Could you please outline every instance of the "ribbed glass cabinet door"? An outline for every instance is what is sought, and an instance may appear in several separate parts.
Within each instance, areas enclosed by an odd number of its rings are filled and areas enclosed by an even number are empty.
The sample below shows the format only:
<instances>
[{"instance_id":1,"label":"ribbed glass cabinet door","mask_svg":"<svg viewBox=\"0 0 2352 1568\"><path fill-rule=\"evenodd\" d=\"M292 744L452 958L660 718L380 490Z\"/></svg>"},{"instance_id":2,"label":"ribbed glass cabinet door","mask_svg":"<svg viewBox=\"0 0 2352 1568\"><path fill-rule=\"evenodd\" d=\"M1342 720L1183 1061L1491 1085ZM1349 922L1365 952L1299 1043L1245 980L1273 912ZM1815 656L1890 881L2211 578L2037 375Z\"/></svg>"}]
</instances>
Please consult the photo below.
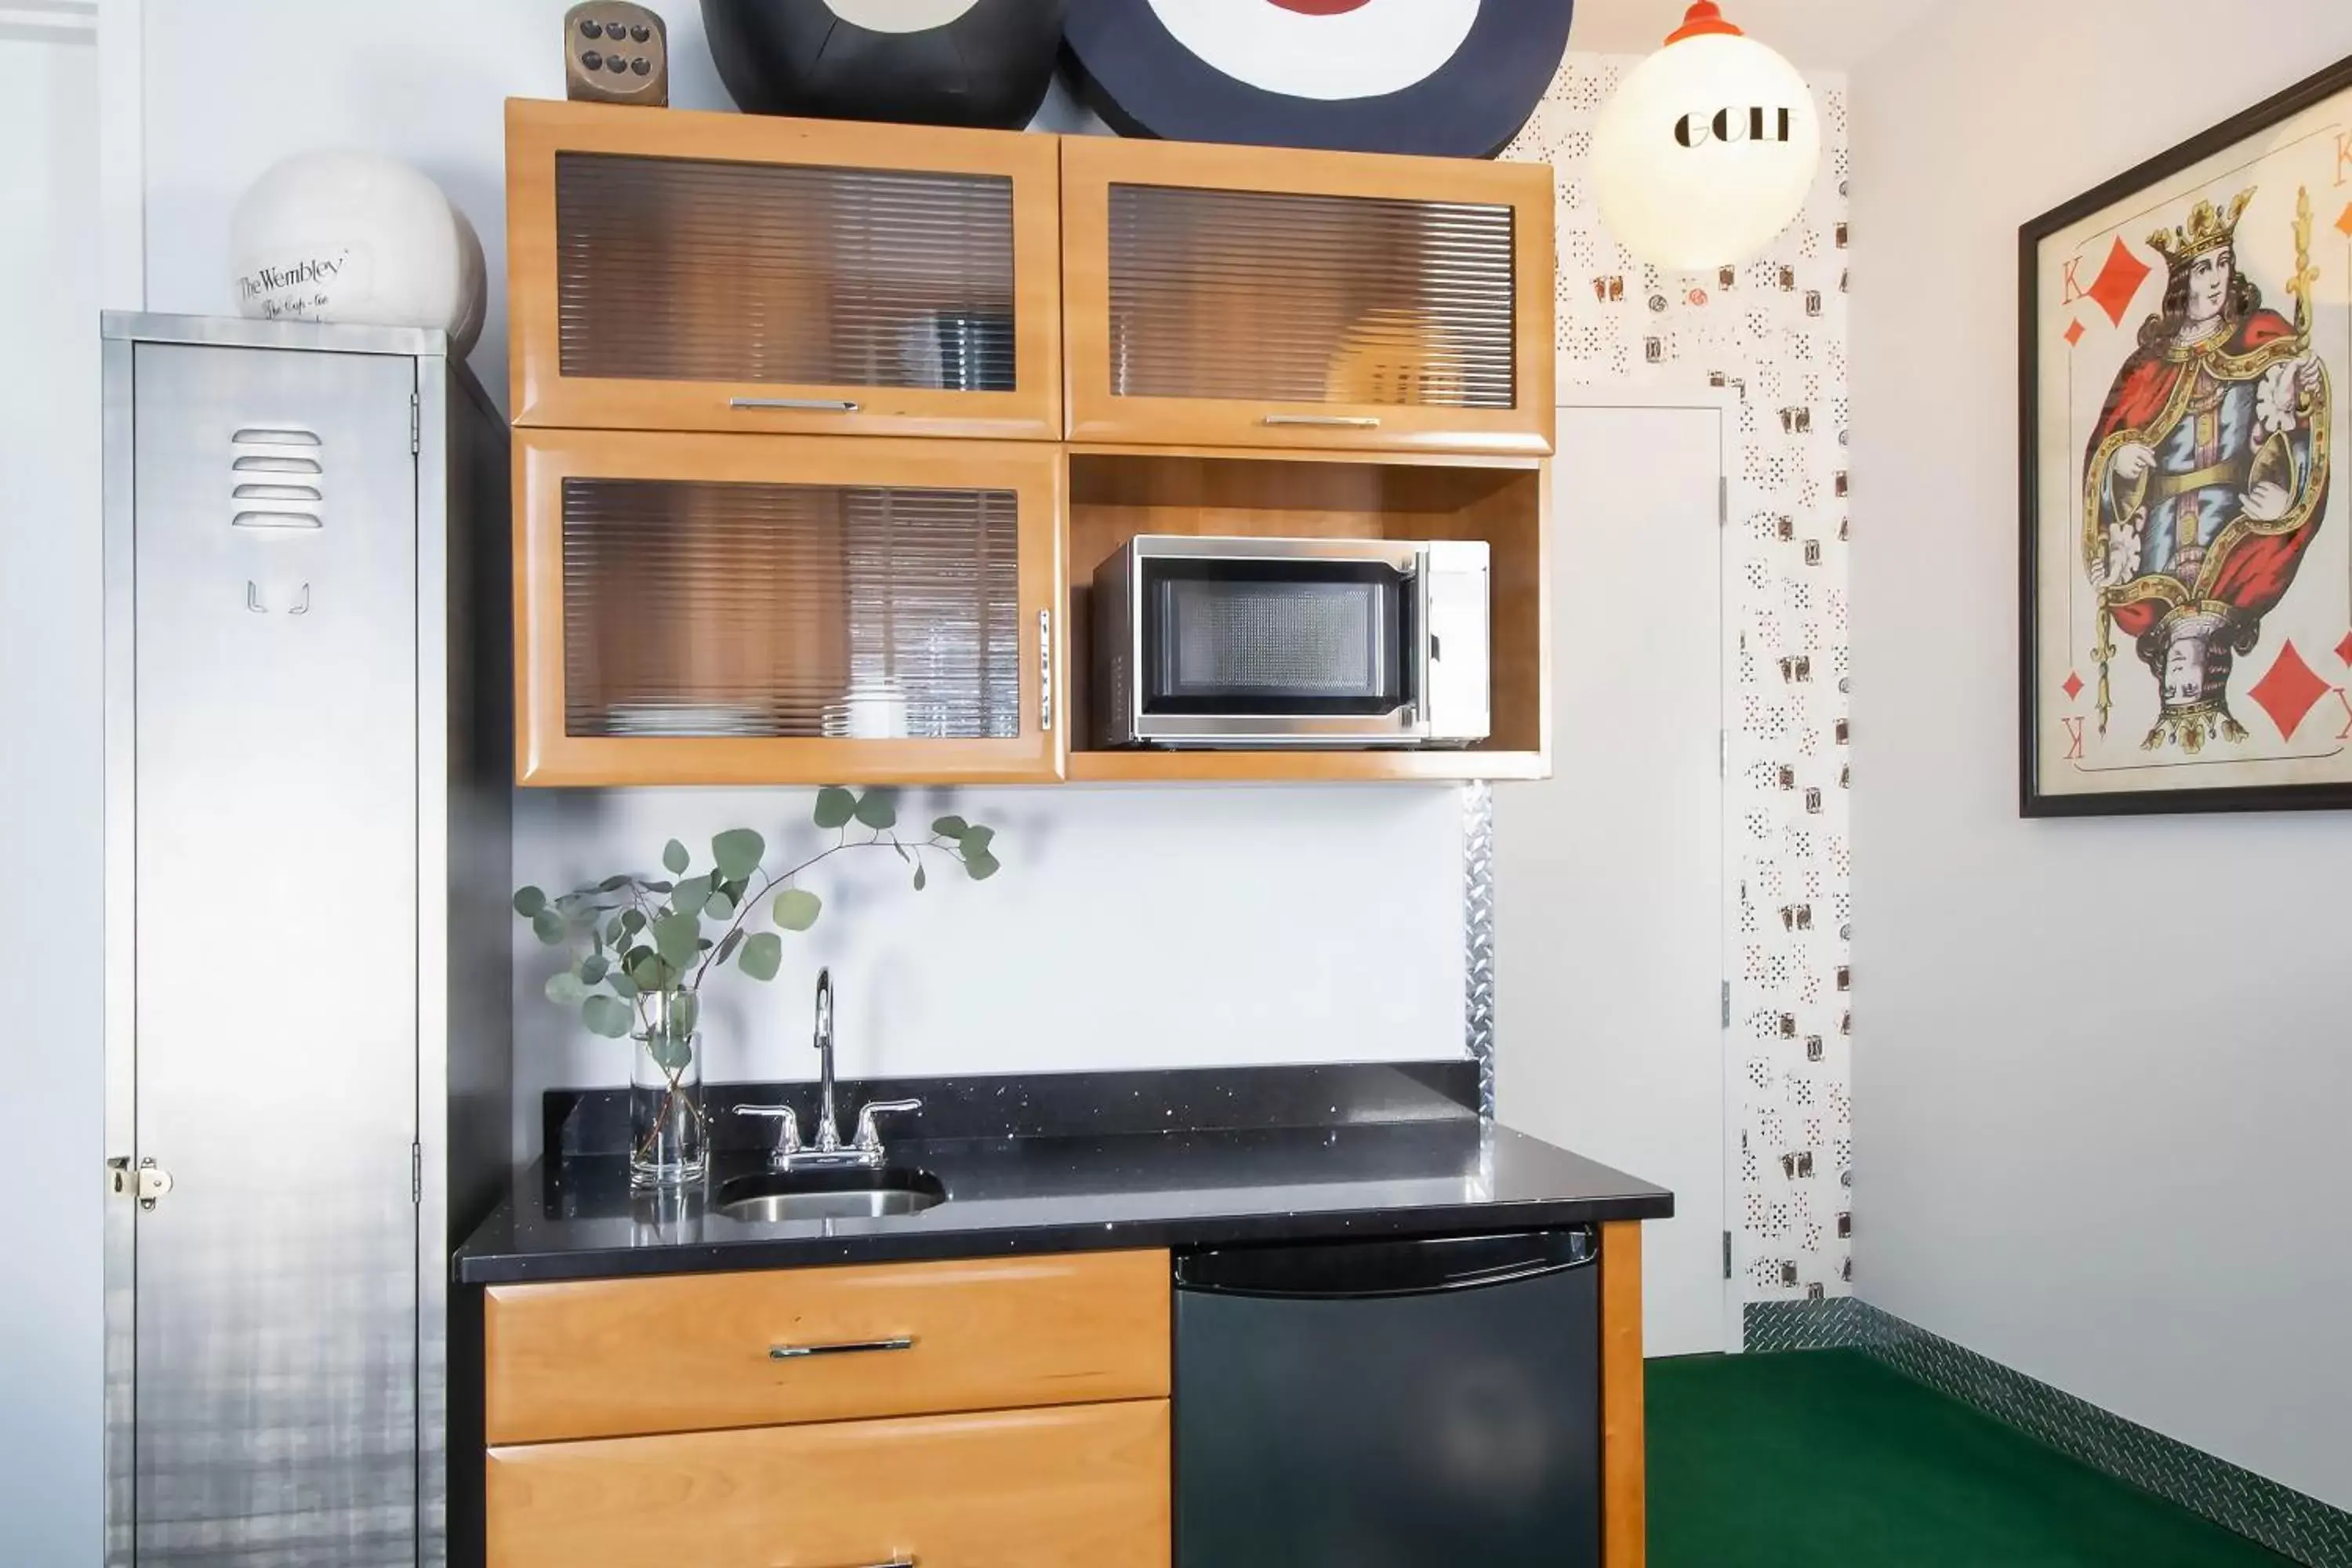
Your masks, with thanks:
<instances>
[{"instance_id":1,"label":"ribbed glass cabinet door","mask_svg":"<svg viewBox=\"0 0 2352 1568\"><path fill-rule=\"evenodd\" d=\"M656 117L611 106L515 102L509 107L509 196L516 322L515 420L523 425L1051 437L1059 434L1057 160L1049 138L668 112Z\"/></svg>"},{"instance_id":2,"label":"ribbed glass cabinet door","mask_svg":"<svg viewBox=\"0 0 2352 1568\"><path fill-rule=\"evenodd\" d=\"M549 433L526 436L525 601L519 634L524 682L520 774L524 783L883 782L895 778L1056 776L1058 728L1050 722L1057 466L1050 450L1019 446Z\"/></svg>"},{"instance_id":3,"label":"ribbed glass cabinet door","mask_svg":"<svg viewBox=\"0 0 2352 1568\"><path fill-rule=\"evenodd\" d=\"M1302 153L1265 154L1246 150L1123 143L1104 151L1073 141L1065 150L1066 235L1074 436L1082 439L1549 450L1550 385L1550 183L1541 167Z\"/></svg>"}]
</instances>

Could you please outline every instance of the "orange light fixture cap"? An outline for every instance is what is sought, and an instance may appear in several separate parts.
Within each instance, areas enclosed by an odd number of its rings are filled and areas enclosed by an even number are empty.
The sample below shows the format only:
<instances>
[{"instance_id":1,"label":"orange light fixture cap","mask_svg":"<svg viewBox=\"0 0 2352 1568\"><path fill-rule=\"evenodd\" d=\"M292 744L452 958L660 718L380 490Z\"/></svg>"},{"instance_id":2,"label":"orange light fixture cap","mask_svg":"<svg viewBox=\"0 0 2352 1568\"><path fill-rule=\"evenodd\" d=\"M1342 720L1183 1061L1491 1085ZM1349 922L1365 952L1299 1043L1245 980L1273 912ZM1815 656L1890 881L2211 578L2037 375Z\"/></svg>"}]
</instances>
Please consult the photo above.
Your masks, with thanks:
<instances>
[{"instance_id":1,"label":"orange light fixture cap","mask_svg":"<svg viewBox=\"0 0 2352 1568\"><path fill-rule=\"evenodd\" d=\"M1719 6L1711 0L1696 0L1689 7L1682 26L1668 36L1664 41L1669 45L1701 36L1744 36L1743 30L1723 17Z\"/></svg>"}]
</instances>

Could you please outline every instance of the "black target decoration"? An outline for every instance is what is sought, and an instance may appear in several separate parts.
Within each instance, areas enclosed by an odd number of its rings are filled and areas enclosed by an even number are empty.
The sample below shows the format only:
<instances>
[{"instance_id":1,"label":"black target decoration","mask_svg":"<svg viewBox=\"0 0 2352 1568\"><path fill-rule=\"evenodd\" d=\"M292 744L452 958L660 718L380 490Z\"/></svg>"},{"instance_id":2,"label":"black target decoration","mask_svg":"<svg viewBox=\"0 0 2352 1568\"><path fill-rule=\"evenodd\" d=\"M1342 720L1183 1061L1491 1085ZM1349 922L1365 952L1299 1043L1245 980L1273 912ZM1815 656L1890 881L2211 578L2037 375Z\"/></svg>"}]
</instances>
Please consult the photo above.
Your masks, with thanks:
<instances>
[{"instance_id":1,"label":"black target decoration","mask_svg":"<svg viewBox=\"0 0 2352 1568\"><path fill-rule=\"evenodd\" d=\"M1507 145L1534 112L1565 54L1574 0L1076 0L1066 26L1065 52L1085 100L1123 134L1180 140L1491 158Z\"/></svg>"},{"instance_id":2,"label":"black target decoration","mask_svg":"<svg viewBox=\"0 0 2352 1568\"><path fill-rule=\"evenodd\" d=\"M1034 116L1049 88L1068 0L700 0L706 31L717 72L740 108L749 112L1006 129L1022 129Z\"/></svg>"}]
</instances>

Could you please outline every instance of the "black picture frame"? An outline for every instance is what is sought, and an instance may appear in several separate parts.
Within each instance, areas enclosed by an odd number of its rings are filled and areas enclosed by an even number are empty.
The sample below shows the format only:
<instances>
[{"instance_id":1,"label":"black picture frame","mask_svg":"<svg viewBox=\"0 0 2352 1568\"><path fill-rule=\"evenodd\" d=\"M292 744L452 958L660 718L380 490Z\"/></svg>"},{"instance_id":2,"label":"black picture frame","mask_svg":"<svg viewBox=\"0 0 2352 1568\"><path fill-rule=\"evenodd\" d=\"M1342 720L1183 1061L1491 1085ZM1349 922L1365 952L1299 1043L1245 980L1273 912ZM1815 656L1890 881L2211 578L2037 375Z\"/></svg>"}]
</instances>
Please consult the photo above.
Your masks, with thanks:
<instances>
[{"instance_id":1,"label":"black picture frame","mask_svg":"<svg viewBox=\"0 0 2352 1568\"><path fill-rule=\"evenodd\" d=\"M2038 266L2043 239L2352 89L2352 57L2348 57L2020 226L2019 235L2020 517L2019 682L2019 815L2027 819L2116 816L2291 811L2352 808L2352 782L2206 787L2065 795L2045 793L2040 786L2037 746L2042 731L2039 673L2041 427L2039 401L2042 346Z\"/></svg>"}]
</instances>

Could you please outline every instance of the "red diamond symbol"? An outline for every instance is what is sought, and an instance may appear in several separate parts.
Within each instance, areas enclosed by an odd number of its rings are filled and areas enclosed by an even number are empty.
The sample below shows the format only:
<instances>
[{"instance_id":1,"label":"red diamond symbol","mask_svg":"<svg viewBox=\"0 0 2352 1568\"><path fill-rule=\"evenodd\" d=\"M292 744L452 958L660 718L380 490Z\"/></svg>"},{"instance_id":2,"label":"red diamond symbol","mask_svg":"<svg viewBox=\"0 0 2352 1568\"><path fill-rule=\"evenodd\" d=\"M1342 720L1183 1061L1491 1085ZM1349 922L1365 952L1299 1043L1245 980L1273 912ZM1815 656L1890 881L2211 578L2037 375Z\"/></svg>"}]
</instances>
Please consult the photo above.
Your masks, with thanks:
<instances>
[{"instance_id":1,"label":"red diamond symbol","mask_svg":"<svg viewBox=\"0 0 2352 1568\"><path fill-rule=\"evenodd\" d=\"M2348 236L2352 236L2352 204L2348 204L2337 221L2336 226Z\"/></svg>"},{"instance_id":2,"label":"red diamond symbol","mask_svg":"<svg viewBox=\"0 0 2352 1568\"><path fill-rule=\"evenodd\" d=\"M2289 639L2270 669L2248 694L2270 715L2284 739L2290 739L2311 708L2332 689L2321 677L2312 670Z\"/></svg>"},{"instance_id":3,"label":"red diamond symbol","mask_svg":"<svg viewBox=\"0 0 2352 1568\"><path fill-rule=\"evenodd\" d=\"M2336 651L2339 658L2348 666L2352 666L2352 633L2347 633L2345 638L2336 647Z\"/></svg>"},{"instance_id":4,"label":"red diamond symbol","mask_svg":"<svg viewBox=\"0 0 2352 1568\"><path fill-rule=\"evenodd\" d=\"M2084 684L2077 673L2070 672L2068 678L2062 685L2062 689L2066 694L2070 700L2077 699ZM2347 642L2352 642L2352 637L2347 637Z\"/></svg>"},{"instance_id":5,"label":"red diamond symbol","mask_svg":"<svg viewBox=\"0 0 2352 1568\"><path fill-rule=\"evenodd\" d=\"M2072 321L2062 335L2071 347L2078 344L2085 331L2080 321L2076 319Z\"/></svg>"},{"instance_id":6,"label":"red diamond symbol","mask_svg":"<svg viewBox=\"0 0 2352 1568\"><path fill-rule=\"evenodd\" d=\"M2134 297L2153 269L2137 258L2118 237L2100 273L2087 291L2087 295L2105 311L2116 325L2120 326Z\"/></svg>"}]
</instances>

